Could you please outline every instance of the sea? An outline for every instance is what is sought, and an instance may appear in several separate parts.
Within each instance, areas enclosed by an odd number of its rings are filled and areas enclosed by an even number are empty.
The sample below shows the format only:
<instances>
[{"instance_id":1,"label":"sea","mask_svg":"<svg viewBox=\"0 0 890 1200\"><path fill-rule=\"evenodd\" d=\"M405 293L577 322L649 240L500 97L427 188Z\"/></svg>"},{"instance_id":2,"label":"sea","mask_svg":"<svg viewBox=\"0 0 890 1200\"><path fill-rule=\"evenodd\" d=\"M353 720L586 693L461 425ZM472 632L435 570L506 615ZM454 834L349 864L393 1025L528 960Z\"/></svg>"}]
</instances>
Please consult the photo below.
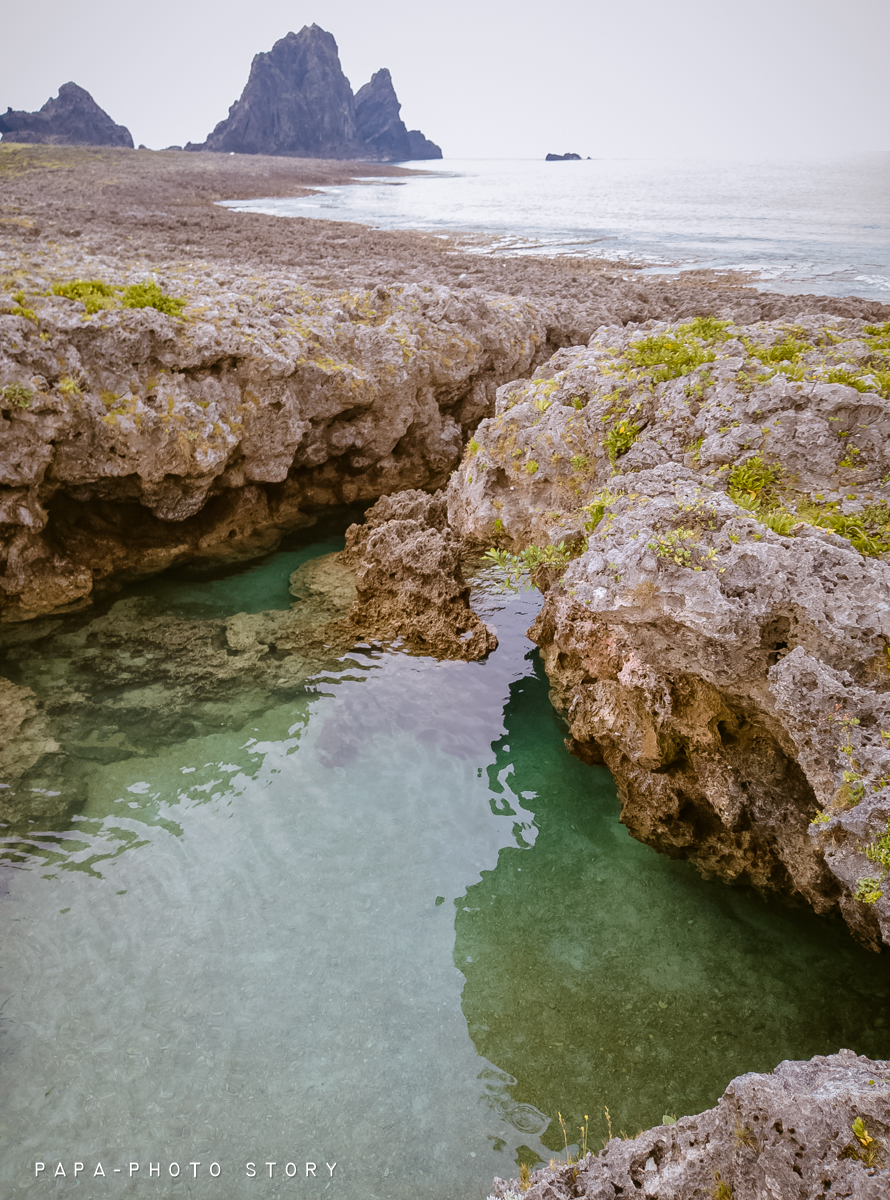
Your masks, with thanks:
<instances>
[{"instance_id":1,"label":"sea","mask_svg":"<svg viewBox=\"0 0 890 1200\"><path fill-rule=\"evenodd\" d=\"M862 297L890 302L890 151L810 159L774 159L757 161L624 158L550 162L535 160L456 160L405 164L418 174L392 178L361 178L349 185L327 187L299 198L263 198L222 202L240 211L356 222L380 229L414 229L446 235L469 235L469 248L481 254L578 256L620 262L656 276L694 270L746 275L751 285L771 291Z\"/></svg>"}]
</instances>

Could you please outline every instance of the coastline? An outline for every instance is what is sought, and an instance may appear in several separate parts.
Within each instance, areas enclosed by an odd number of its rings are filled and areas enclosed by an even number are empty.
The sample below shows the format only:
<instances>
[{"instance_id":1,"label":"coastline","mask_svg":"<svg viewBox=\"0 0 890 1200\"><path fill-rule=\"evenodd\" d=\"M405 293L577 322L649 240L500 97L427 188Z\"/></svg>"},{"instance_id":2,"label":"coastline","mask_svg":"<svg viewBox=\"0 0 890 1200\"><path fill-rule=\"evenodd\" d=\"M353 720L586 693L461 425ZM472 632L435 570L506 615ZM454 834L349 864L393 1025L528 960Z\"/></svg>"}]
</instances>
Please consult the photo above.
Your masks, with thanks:
<instances>
[{"instance_id":1,"label":"coastline","mask_svg":"<svg viewBox=\"0 0 890 1200\"><path fill-rule=\"evenodd\" d=\"M98 563L107 583L161 571L172 562L251 558L334 503L369 502L393 491L442 487L468 451L479 422L494 415L497 391L518 379L550 380L567 363L550 359L561 348L586 344L598 328L716 316L742 325L797 320L801 313L873 322L890 320L890 305L856 298L785 296L709 277L644 278L621 263L568 259L483 257L437 235L378 231L359 225L234 213L214 205L219 193L248 192L272 169L284 194L369 173L369 164L317 163L174 153L27 151L42 166L20 171L2 156L7 203L0 231L7 310L0 320L4 340L3 385L34 388L27 403L7 412L8 427L22 436L4 498L18 509L5 550L4 598L26 597L12 616L17 622L89 603ZM182 317L112 304L91 314L75 301L47 294L55 280L98 279L119 289L148 278L185 303ZM20 727L30 729L35 757L50 749L30 699L18 691ZM146 518L134 547L134 525L109 533L115 507ZM45 579L74 579L74 587L41 596L37 569L42 561ZM156 387L159 364L172 382L166 390Z\"/></svg>"}]
</instances>

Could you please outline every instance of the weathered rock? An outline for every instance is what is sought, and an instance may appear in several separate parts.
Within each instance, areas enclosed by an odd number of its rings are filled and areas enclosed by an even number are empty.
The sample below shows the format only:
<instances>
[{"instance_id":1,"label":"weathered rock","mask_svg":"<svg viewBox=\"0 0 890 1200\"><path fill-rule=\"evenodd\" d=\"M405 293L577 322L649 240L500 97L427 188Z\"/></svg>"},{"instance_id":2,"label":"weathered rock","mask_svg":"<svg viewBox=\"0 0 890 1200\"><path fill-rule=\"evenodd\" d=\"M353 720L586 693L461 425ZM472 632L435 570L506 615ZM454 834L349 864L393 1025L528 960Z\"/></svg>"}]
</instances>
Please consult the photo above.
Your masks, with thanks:
<instances>
[{"instance_id":1,"label":"weathered rock","mask_svg":"<svg viewBox=\"0 0 890 1200\"><path fill-rule=\"evenodd\" d=\"M545 161L580 161L582 157L578 154L573 152L562 154L557 154L550 152L545 157Z\"/></svg>"},{"instance_id":2,"label":"weathered rock","mask_svg":"<svg viewBox=\"0 0 890 1200\"><path fill-rule=\"evenodd\" d=\"M438 657L472 660L482 658L497 646L496 633L469 608L469 588L461 572L461 543L447 527L444 494L432 496L414 489L380 499L367 513L365 524L350 526L341 560L355 570L357 601L351 616L357 626L374 639L399 637Z\"/></svg>"},{"instance_id":3,"label":"weathered rock","mask_svg":"<svg viewBox=\"0 0 890 1200\"><path fill-rule=\"evenodd\" d=\"M400 105L393 86L389 70L384 68L373 75L369 83L360 88L355 97L355 107L356 123L359 134L366 147L373 151L374 157L381 161L404 161L413 157L407 129L400 117Z\"/></svg>"},{"instance_id":4,"label":"weathered rock","mask_svg":"<svg viewBox=\"0 0 890 1200\"><path fill-rule=\"evenodd\" d=\"M133 149L134 144L129 130L123 126L115 124L108 114L95 102L88 91L71 82L61 85L57 98L51 98L34 114L10 109L0 116L0 131L3 135L2 141L37 144L114 146Z\"/></svg>"},{"instance_id":5,"label":"weathered rock","mask_svg":"<svg viewBox=\"0 0 890 1200\"><path fill-rule=\"evenodd\" d=\"M34 295L34 316L0 315L0 609L15 620L76 605L111 580L149 575L175 563L198 558L245 558L272 548L283 532L307 524L310 510L373 499L399 488L441 486L460 457L463 441L492 405L497 384L530 366L544 344L546 323L528 303L413 285L348 295L312 292L281 275L261 282L259 296L245 297L202 275L176 285L189 303L182 320L152 309L104 308L91 317L79 301ZM107 283L132 282L123 272L107 272Z\"/></svg>"},{"instance_id":6,"label":"weathered rock","mask_svg":"<svg viewBox=\"0 0 890 1200\"><path fill-rule=\"evenodd\" d=\"M829 1196L854 1197L858 1200L883 1200L890 1192L890 1062L870 1060L845 1050L805 1062L784 1061L771 1074L745 1074L732 1081L715 1109L654 1128L631 1139L612 1138L600 1154L588 1156L576 1165L556 1164L532 1174L530 1187L523 1192L518 1181L495 1180L492 1196L497 1200L614 1200L615 1195L636 1196L643 1200L709 1200L714 1196L735 1200L822 1200Z\"/></svg>"},{"instance_id":7,"label":"weathered rock","mask_svg":"<svg viewBox=\"0 0 890 1200\"><path fill-rule=\"evenodd\" d=\"M337 159L371 158L383 162L416 157L441 157L441 152L413 155L408 132L399 116L400 107L388 69L377 72L355 97L340 64L337 45L332 35L314 24L278 40L270 51L255 55L243 94L230 108L228 117L220 122L202 145L189 143L185 149Z\"/></svg>"},{"instance_id":8,"label":"weathered rock","mask_svg":"<svg viewBox=\"0 0 890 1200\"><path fill-rule=\"evenodd\" d=\"M408 130L409 156L410 160L434 160L443 158L442 149L435 143L428 139L418 130Z\"/></svg>"},{"instance_id":9,"label":"weathered rock","mask_svg":"<svg viewBox=\"0 0 890 1200\"><path fill-rule=\"evenodd\" d=\"M449 514L456 532L479 543L550 547L551 559L568 567L552 587L531 635L541 646L557 705L568 717L572 747L592 762L601 756L618 781L623 821L635 836L674 856L689 857L705 873L806 899L818 912L839 909L857 936L872 947L890 939L890 849L885 847L890 813L890 672L886 650L890 637L890 454L890 403L877 389L883 337L857 324L800 319L792 331L764 326L745 329L601 330L588 349L561 350L534 378L499 389L497 417L482 422L449 489Z\"/></svg>"}]
</instances>

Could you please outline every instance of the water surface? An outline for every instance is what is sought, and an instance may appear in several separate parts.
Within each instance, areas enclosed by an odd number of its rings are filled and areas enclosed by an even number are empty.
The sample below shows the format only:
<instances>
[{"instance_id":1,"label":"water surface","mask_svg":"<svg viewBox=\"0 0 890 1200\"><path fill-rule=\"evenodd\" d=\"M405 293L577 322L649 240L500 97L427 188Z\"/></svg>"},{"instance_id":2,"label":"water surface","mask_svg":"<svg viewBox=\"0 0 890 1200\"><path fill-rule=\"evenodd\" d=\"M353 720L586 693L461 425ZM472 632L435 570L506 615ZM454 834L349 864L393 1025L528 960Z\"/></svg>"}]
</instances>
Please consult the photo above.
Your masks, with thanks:
<instances>
[{"instance_id":1,"label":"water surface","mask_svg":"<svg viewBox=\"0 0 890 1200\"><path fill-rule=\"evenodd\" d=\"M872 153L817 159L760 160L624 159L548 163L528 160L457 160L412 164L426 173L412 178L363 180L359 184L324 188L312 196L224 202L239 211L356 221L380 228L481 234L478 251L508 254L566 254L634 263L657 275L695 268L749 273L751 282L775 292L858 296L886 301L890 295L890 153Z\"/></svg>"},{"instance_id":2,"label":"water surface","mask_svg":"<svg viewBox=\"0 0 890 1200\"><path fill-rule=\"evenodd\" d=\"M619 824L613 780L568 755L536 653L524 635L538 605L537 594L504 595L488 589L479 606L499 630L500 648L485 664L440 663L390 647L357 646L295 687L214 706L205 697L183 737L170 724L127 729L128 692L146 681L121 684L105 721L121 720L124 737L98 756L62 743L70 758L57 777L54 824L27 818L8 828L2 882L0 1089L0 1178L20 1192L73 1191L72 1179L33 1183L33 1160L119 1167L141 1162L138 1178L112 1177L108 1193L205 1196L318 1194L423 1200L485 1195L491 1178L560 1148L559 1110L572 1132L589 1113L592 1141L605 1134L604 1105L627 1132L714 1104L733 1075L845 1047L890 1058L888 961L858 949L842 926L715 883L633 841ZM142 588L156 610L199 623L226 609L259 612L265 598L283 606L295 557L327 552L331 539L213 578L164 578ZM43 697L78 684L83 703L100 684L48 634L39 657L7 657ZM197 1179L147 1179L147 1164L200 1161ZM177 711L176 679L158 668L156 705ZM321 1178L305 1180L305 1161L320 1163ZM246 1162L258 1162L259 1177L244 1184ZM123 672L128 640L118 632Z\"/></svg>"}]
</instances>

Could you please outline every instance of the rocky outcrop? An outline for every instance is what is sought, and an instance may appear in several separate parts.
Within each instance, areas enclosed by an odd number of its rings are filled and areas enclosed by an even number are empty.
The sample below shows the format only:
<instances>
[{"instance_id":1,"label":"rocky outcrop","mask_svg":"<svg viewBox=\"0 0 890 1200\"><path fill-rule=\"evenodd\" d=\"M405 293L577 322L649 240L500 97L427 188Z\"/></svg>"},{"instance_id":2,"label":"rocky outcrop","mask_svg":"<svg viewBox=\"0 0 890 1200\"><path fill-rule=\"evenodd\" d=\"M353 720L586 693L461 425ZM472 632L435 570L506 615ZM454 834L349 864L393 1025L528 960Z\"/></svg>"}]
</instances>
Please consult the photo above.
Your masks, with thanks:
<instances>
[{"instance_id":1,"label":"rocky outcrop","mask_svg":"<svg viewBox=\"0 0 890 1200\"><path fill-rule=\"evenodd\" d=\"M358 598L350 617L366 635L376 639L400 637L422 651L439 657L472 660L482 658L497 646L496 632L475 614L468 603L470 590L461 572L461 544L448 527L444 494L432 496L414 489L380 499L366 514L365 523L348 528L342 561L354 569Z\"/></svg>"},{"instance_id":2,"label":"rocky outcrop","mask_svg":"<svg viewBox=\"0 0 890 1200\"><path fill-rule=\"evenodd\" d=\"M415 284L352 294L311 292L283 276L252 279L247 297L202 274L176 281L186 305L178 317L153 307L123 308L120 290L133 277L108 273L104 293L90 292L84 300L47 293L47 280L23 297L26 308L9 295L0 322L0 605L4 618L21 619L81 604L114 580L149 575L180 561L251 556L272 548L285 531L305 525L313 512L330 506L372 500L399 489L441 487L459 459L464 441L493 403L497 385L532 366L545 344L546 320L527 303Z\"/></svg>"},{"instance_id":3,"label":"rocky outcrop","mask_svg":"<svg viewBox=\"0 0 890 1200\"><path fill-rule=\"evenodd\" d=\"M793 325L739 328L716 321L598 332L588 348L561 351L530 380L499 389L496 416L481 423L449 488L449 520L464 538L504 547L505 564L530 567L549 592L531 636L540 644L556 702L568 719L571 745L583 758L607 763L618 783L623 820L634 836L713 875L805 899L818 911L840 910L857 937L875 947L890 940L890 488L890 406L886 393L890 327L802 317Z\"/></svg>"},{"instance_id":4,"label":"rocky outcrop","mask_svg":"<svg viewBox=\"0 0 890 1200\"><path fill-rule=\"evenodd\" d=\"M441 149L438 145L428 139L418 130L408 130L409 160L434 160L443 158Z\"/></svg>"},{"instance_id":5,"label":"rocky outcrop","mask_svg":"<svg viewBox=\"0 0 890 1200\"><path fill-rule=\"evenodd\" d=\"M129 129L114 123L110 117L93 99L89 92L72 82L60 86L58 96L47 101L39 111L33 113L14 111L10 108L0 116L0 131L3 135L1 141L36 144L113 146L133 149L134 145Z\"/></svg>"},{"instance_id":6,"label":"rocky outcrop","mask_svg":"<svg viewBox=\"0 0 890 1200\"><path fill-rule=\"evenodd\" d=\"M557 154L550 152L545 157L545 161L580 161L582 157L578 154L573 152L562 154Z\"/></svg>"},{"instance_id":7,"label":"rocky outcrop","mask_svg":"<svg viewBox=\"0 0 890 1200\"><path fill-rule=\"evenodd\" d=\"M384 68L373 75L371 81L360 89L355 97L356 124L360 138L378 161L404 161L414 159L437 159L442 157L440 148L428 140L418 131L409 132L400 117L401 106L397 98L388 69Z\"/></svg>"},{"instance_id":8,"label":"rocky outcrop","mask_svg":"<svg viewBox=\"0 0 890 1200\"><path fill-rule=\"evenodd\" d=\"M890 1061L873 1061L845 1050L805 1062L784 1061L770 1074L747 1074L734 1079L715 1108L672 1124L658 1126L630 1139L611 1138L600 1154L590 1154L575 1165L557 1163L533 1173L527 1191L516 1181L495 1180L492 1198L504 1200L611 1200L621 1194L647 1200L788 1200L821 1200L834 1195L866 1200L883 1200L890 1192Z\"/></svg>"},{"instance_id":9,"label":"rocky outcrop","mask_svg":"<svg viewBox=\"0 0 890 1200\"><path fill-rule=\"evenodd\" d=\"M185 149L335 159L371 159L384 162L415 157L439 158L442 152L418 135L431 150L420 154L411 153L421 145L413 143L399 115L400 108L388 69L379 70L355 97L340 64L336 41L331 34L312 24L275 42L271 51L255 55L243 94L230 108L228 117L217 125L204 144L188 144Z\"/></svg>"}]
</instances>

